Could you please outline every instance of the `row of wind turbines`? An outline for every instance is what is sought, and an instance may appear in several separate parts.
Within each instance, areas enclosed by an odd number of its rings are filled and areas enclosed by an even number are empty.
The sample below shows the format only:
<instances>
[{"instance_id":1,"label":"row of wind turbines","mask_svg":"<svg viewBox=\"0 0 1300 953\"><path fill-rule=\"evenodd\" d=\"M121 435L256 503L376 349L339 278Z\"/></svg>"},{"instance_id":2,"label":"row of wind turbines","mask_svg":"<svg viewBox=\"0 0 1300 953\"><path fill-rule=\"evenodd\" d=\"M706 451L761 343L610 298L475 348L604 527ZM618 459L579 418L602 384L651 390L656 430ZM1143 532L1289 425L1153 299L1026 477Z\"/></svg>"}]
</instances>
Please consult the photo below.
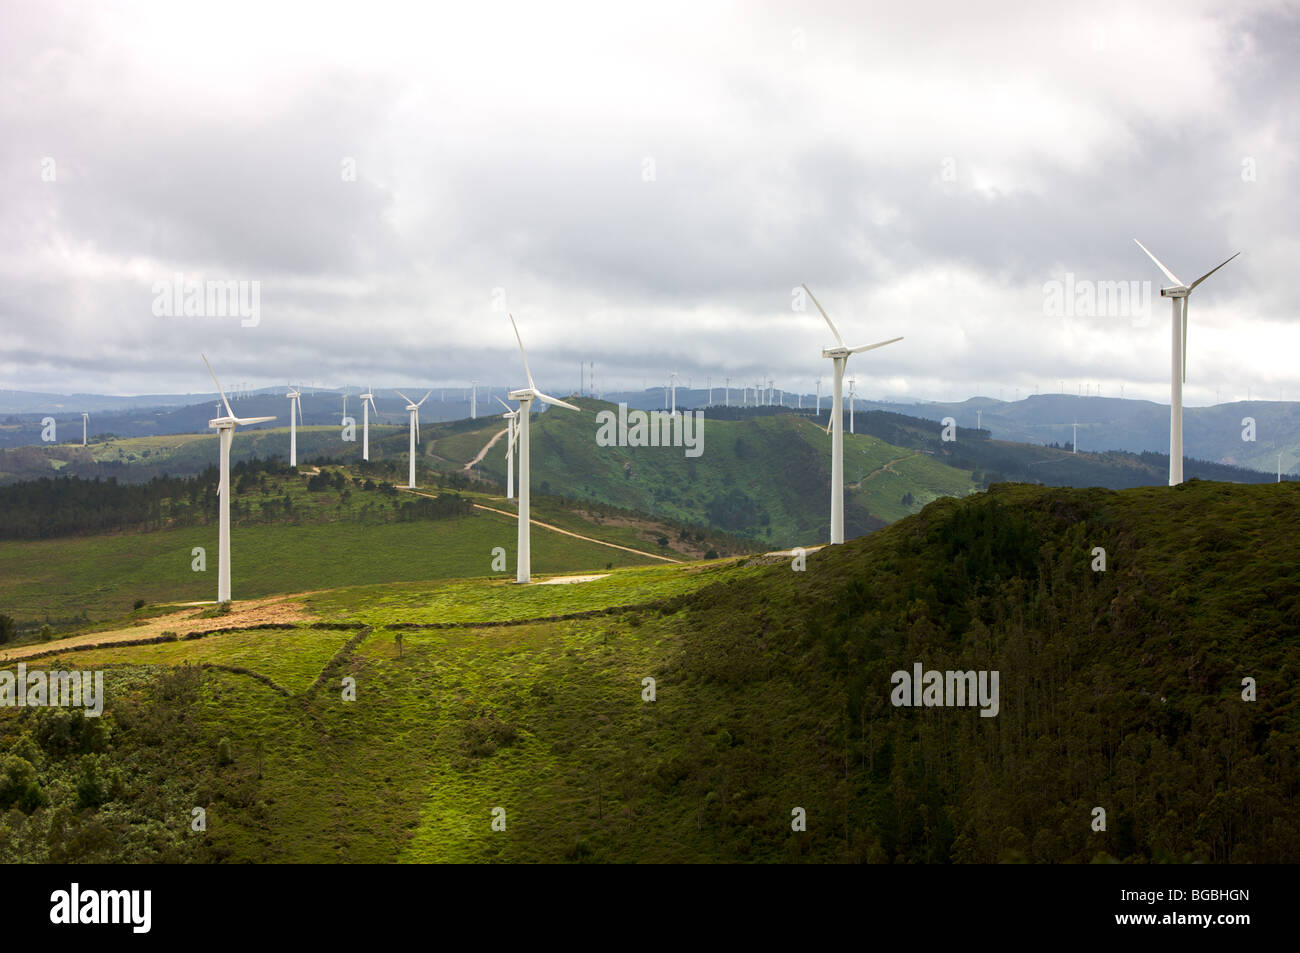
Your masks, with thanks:
<instances>
[{"instance_id":1,"label":"row of wind turbines","mask_svg":"<svg viewBox=\"0 0 1300 953\"><path fill-rule=\"evenodd\" d=\"M536 386L516 321L509 315L528 385L507 392L509 399L519 403L515 410L501 400L507 425L507 499L514 495L514 455L518 447L517 583L528 583L531 577L530 540L530 420L533 401L578 412L580 407L541 392ZM801 285L827 324L836 343L821 349L821 356L832 361L831 417L827 427L832 443L830 519L830 544L844 543L843 411L844 381L849 357L904 340L902 335L872 344L847 346L838 329L806 284ZM1188 300L1193 290L1238 255L1239 251L1188 285L1181 280L1136 239L1139 246L1174 284L1161 289L1161 296L1171 299L1171 405L1169 486L1183 482L1182 426L1182 384L1186 378ZM273 421L274 417L238 418L233 412L213 369L203 356L220 394L227 413L208 422L220 436L218 602L230 600L229 454L235 426ZM432 393L432 389L416 402L399 391L410 418L409 488L415 488L415 450L419 435L419 409ZM296 465L296 416L301 422L301 392L293 388L285 395L290 401L290 464ZM369 460L368 429L370 408L376 409L372 392L360 395L363 403L363 458ZM670 378L675 413L675 373Z\"/></svg>"}]
</instances>

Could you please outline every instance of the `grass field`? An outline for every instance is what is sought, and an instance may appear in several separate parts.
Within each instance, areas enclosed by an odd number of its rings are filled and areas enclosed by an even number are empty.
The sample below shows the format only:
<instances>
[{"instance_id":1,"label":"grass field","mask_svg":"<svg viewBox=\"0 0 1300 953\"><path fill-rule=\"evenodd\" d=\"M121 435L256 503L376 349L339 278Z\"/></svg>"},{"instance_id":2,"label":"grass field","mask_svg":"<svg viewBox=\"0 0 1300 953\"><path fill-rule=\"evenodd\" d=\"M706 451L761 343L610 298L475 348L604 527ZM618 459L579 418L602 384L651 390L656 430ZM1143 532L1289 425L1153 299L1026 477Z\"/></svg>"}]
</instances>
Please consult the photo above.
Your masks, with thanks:
<instances>
[{"instance_id":1,"label":"grass field","mask_svg":"<svg viewBox=\"0 0 1300 953\"><path fill-rule=\"evenodd\" d=\"M8 798L26 806L0 814L0 861L378 862L657 861L1086 862L1090 860L1279 862L1300 850L1300 816L1294 796L1299 645L1295 488L1195 483L1117 492L1003 485L967 499L945 499L878 533L809 555L804 573L777 556L616 569L593 581L521 587L490 578L345 586L305 597L306 622L147 645L57 650L43 668L103 668L109 701L100 723L45 709L0 709ZM991 669L1003 675L999 714L987 720L968 707L891 708L890 673L920 660L931 667ZM1105 804L1116 823L1101 835L1088 825L1092 805ZM187 834L193 806L207 810L206 834ZM1089 568L1094 545L1108 548L1107 571ZM1258 680L1258 700L1242 700L1242 674ZM806 811L807 831L791 830L792 811Z\"/></svg>"},{"instance_id":2,"label":"grass field","mask_svg":"<svg viewBox=\"0 0 1300 953\"><path fill-rule=\"evenodd\" d=\"M269 524L236 527L232 532L232 591L240 599L352 585L494 575L513 577L516 530L515 520L475 510L472 516L456 519L369 525L345 521L325 524ZM73 619L84 613L90 621L126 614L138 598L150 603L215 599L217 563L217 526L201 526L144 533L22 542L0 542L0 607L18 620ZM653 562L649 558L535 528L532 537L533 568L535 573L582 572ZM493 573L493 547L505 548L508 573ZM206 572L192 571L193 547L206 549Z\"/></svg>"}]
</instances>

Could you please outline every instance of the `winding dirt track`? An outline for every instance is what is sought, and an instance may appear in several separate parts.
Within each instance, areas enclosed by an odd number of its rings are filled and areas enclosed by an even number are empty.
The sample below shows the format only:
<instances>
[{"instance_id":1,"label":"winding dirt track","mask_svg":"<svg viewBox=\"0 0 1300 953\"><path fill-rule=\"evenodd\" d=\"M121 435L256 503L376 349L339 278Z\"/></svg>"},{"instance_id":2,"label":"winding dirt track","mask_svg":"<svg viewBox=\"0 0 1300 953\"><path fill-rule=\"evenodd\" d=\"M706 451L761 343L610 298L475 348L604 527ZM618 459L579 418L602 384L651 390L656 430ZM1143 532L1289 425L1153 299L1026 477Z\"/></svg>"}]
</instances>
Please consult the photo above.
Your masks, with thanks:
<instances>
[{"instance_id":1,"label":"winding dirt track","mask_svg":"<svg viewBox=\"0 0 1300 953\"><path fill-rule=\"evenodd\" d=\"M90 632L47 643L32 643L0 652L0 662L18 660L34 654L86 644L107 645L116 642L156 637L167 631L206 631L236 626L247 626L272 622L294 622L312 619L299 600L310 592L233 602L230 614L207 619L200 619L200 613L216 603L191 603L188 610L148 620L140 625L118 629Z\"/></svg>"},{"instance_id":2,"label":"winding dirt track","mask_svg":"<svg viewBox=\"0 0 1300 953\"><path fill-rule=\"evenodd\" d=\"M495 434L479 452L474 458L465 464L462 469L466 471L471 469L480 462L496 443L508 432L505 428Z\"/></svg>"}]
</instances>

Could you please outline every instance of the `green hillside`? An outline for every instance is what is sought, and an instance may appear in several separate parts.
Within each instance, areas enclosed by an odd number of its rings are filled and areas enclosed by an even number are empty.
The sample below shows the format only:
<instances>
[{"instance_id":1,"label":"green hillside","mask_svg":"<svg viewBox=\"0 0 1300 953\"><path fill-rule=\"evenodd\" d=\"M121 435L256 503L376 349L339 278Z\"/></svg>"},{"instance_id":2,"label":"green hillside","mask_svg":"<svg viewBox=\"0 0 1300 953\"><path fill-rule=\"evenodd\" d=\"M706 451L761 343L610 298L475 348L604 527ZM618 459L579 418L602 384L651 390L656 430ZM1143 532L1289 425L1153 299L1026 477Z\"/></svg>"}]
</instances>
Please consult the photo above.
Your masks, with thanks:
<instances>
[{"instance_id":1,"label":"green hillside","mask_svg":"<svg viewBox=\"0 0 1300 953\"><path fill-rule=\"evenodd\" d=\"M771 546L807 545L824 540L829 534L830 438L812 421L795 415L756 416L735 420L705 419L702 454L689 458L682 447L607 447L596 444L597 413L617 407L595 399L575 399L583 412L547 411L531 421L532 483L534 490L605 503L751 537ZM914 450L896 447L870 435L845 435L846 534L861 535L913 512L940 496L963 496L977 488L970 475ZM468 460L503 425L496 419L476 432L438 441L432 453L454 446L453 459ZM505 485L504 439L481 462L478 470L494 483Z\"/></svg>"},{"instance_id":2,"label":"green hillside","mask_svg":"<svg viewBox=\"0 0 1300 953\"><path fill-rule=\"evenodd\" d=\"M514 861L1292 861L1300 854L1300 542L1300 497L1292 486L1197 483L1117 492L1003 485L963 499L943 499L875 534L809 555L805 572L778 558L621 569L593 583L519 588L490 579L332 590L311 598L317 623L56 654L41 666L108 666L108 711L99 722L56 710L0 709L5 756L0 850L5 860ZM999 713L986 719L973 707L893 707L891 672L925 668L999 671ZM207 831L189 833L193 806L206 807ZM1095 546L1106 547L1106 572L1091 569ZM1257 679L1258 700L1241 699L1245 677ZM806 811L807 832L791 830L793 809ZM341 698L344 676L355 679L355 701ZM1093 830L1094 808L1106 810L1106 830ZM644 679L655 678L655 701L643 701Z\"/></svg>"}]
</instances>

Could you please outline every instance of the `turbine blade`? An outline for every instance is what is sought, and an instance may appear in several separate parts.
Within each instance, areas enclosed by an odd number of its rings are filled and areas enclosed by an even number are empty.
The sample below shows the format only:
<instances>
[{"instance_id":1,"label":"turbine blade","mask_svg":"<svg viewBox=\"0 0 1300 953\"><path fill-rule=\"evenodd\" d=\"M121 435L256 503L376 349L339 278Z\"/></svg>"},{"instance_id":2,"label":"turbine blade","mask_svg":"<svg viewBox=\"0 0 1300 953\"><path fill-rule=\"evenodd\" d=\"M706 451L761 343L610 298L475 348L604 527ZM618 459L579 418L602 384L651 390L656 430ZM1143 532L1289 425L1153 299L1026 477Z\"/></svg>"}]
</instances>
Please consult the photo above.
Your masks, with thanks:
<instances>
[{"instance_id":1,"label":"turbine blade","mask_svg":"<svg viewBox=\"0 0 1300 953\"><path fill-rule=\"evenodd\" d=\"M513 409L504 401L500 398L494 395L494 399L495 399L509 412L513 413Z\"/></svg>"},{"instance_id":2,"label":"turbine blade","mask_svg":"<svg viewBox=\"0 0 1300 953\"><path fill-rule=\"evenodd\" d=\"M277 419L275 416L265 416L264 417L244 418L235 418L235 423L238 425L249 425L253 424L273 421Z\"/></svg>"},{"instance_id":3,"label":"turbine blade","mask_svg":"<svg viewBox=\"0 0 1300 953\"><path fill-rule=\"evenodd\" d=\"M423 398L417 403L417 407L421 406L428 398L432 392L430 389Z\"/></svg>"},{"instance_id":4,"label":"turbine blade","mask_svg":"<svg viewBox=\"0 0 1300 953\"><path fill-rule=\"evenodd\" d=\"M399 391L395 391L399 396L406 401L408 405L412 403L411 399Z\"/></svg>"},{"instance_id":5,"label":"turbine blade","mask_svg":"<svg viewBox=\"0 0 1300 953\"><path fill-rule=\"evenodd\" d=\"M892 339L869 345L860 346L849 349L851 354L859 353L871 350L901 341L904 338L900 336Z\"/></svg>"},{"instance_id":6,"label":"turbine blade","mask_svg":"<svg viewBox=\"0 0 1300 953\"><path fill-rule=\"evenodd\" d=\"M576 411L581 412L581 408L556 398L537 392L536 397L545 403L566 408Z\"/></svg>"},{"instance_id":7,"label":"turbine blade","mask_svg":"<svg viewBox=\"0 0 1300 953\"><path fill-rule=\"evenodd\" d=\"M535 385L534 380L528 365L526 355L518 329L512 315L509 315L519 346L530 388L535 389Z\"/></svg>"},{"instance_id":8,"label":"turbine blade","mask_svg":"<svg viewBox=\"0 0 1300 953\"><path fill-rule=\"evenodd\" d=\"M1189 287L1189 291L1194 289L1207 278L1221 268L1240 254L1240 251L1231 256L1222 263L1193 282Z\"/></svg>"},{"instance_id":9,"label":"turbine blade","mask_svg":"<svg viewBox=\"0 0 1300 953\"><path fill-rule=\"evenodd\" d=\"M839 346L843 347L844 344L834 324L819 303L805 283L801 285L805 291L814 303L830 328L836 341Z\"/></svg>"},{"instance_id":10,"label":"turbine blade","mask_svg":"<svg viewBox=\"0 0 1300 953\"><path fill-rule=\"evenodd\" d=\"M212 368L205 355L200 354L207 366L220 394L222 400L230 417L235 417L231 409L225 394Z\"/></svg>"},{"instance_id":11,"label":"turbine blade","mask_svg":"<svg viewBox=\"0 0 1300 953\"><path fill-rule=\"evenodd\" d=\"M1139 241L1135 237L1134 241L1175 285L1184 286L1184 283L1175 275L1161 262Z\"/></svg>"}]
</instances>

